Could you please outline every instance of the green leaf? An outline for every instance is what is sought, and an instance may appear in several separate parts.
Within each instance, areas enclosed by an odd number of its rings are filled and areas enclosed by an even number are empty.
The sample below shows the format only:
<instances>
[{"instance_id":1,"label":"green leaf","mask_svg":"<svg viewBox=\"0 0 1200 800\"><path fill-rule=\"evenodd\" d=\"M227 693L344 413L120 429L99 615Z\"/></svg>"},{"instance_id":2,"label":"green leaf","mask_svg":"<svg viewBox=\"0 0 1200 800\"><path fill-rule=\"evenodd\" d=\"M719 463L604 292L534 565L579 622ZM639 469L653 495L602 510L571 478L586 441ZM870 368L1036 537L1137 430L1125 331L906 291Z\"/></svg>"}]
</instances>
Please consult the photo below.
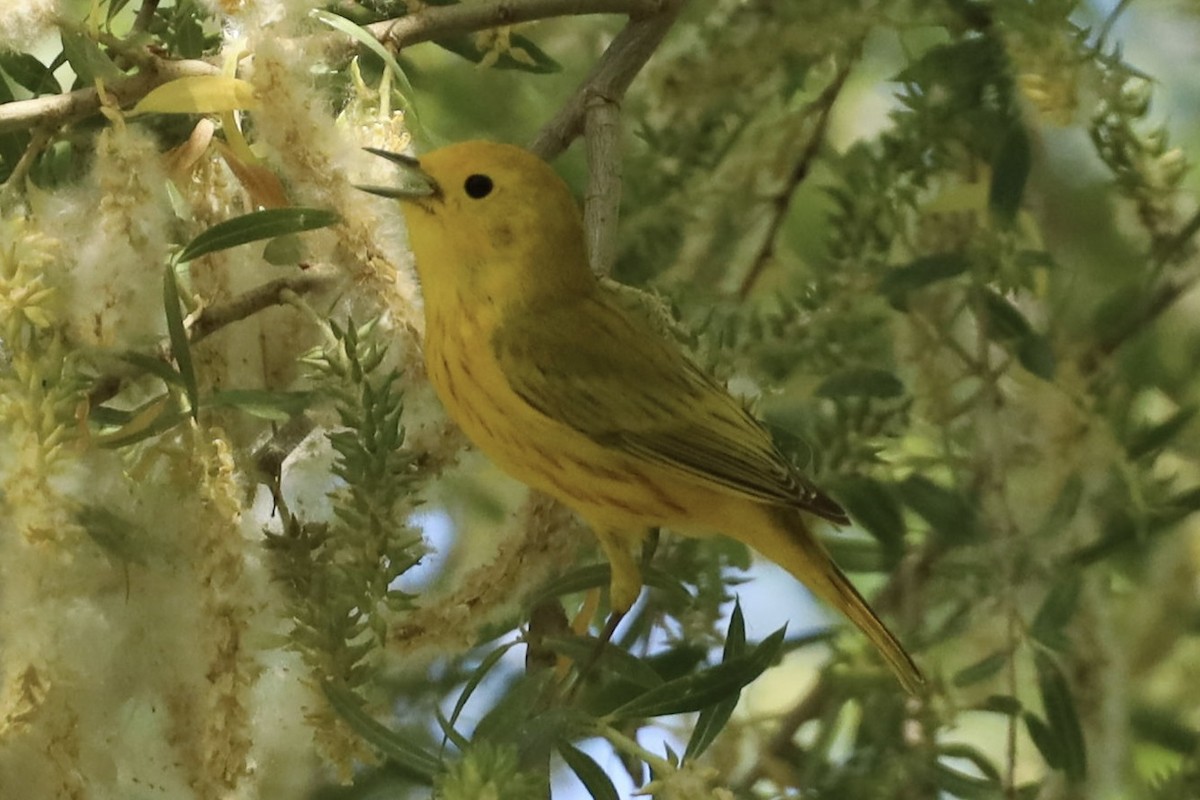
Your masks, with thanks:
<instances>
[{"instance_id":1,"label":"green leaf","mask_svg":"<svg viewBox=\"0 0 1200 800\"><path fill-rule=\"evenodd\" d=\"M486 656L475 669L465 684L461 693L450 716L449 721L452 726L456 723L462 711L472 695L486 676L500 661L506 653L520 642L513 641L503 645L495 649Z\"/></svg>"},{"instance_id":2,"label":"green leaf","mask_svg":"<svg viewBox=\"0 0 1200 800\"><path fill-rule=\"evenodd\" d=\"M943 793L964 800L1002 800L1004 793L1002 784L998 780L968 775L939 761L934 764L934 782Z\"/></svg>"},{"instance_id":3,"label":"green leaf","mask_svg":"<svg viewBox=\"0 0 1200 800\"><path fill-rule=\"evenodd\" d=\"M115 82L123 77L123 73L102 49L96 41L79 32L63 29L61 35L63 50L72 69L83 84L92 84L98 78L108 82Z\"/></svg>"},{"instance_id":4,"label":"green leaf","mask_svg":"<svg viewBox=\"0 0 1200 800\"><path fill-rule=\"evenodd\" d=\"M1200 747L1200 731L1186 723L1185 717L1191 710L1186 708L1156 708L1137 704L1130 712L1130 725L1139 740L1150 742L1183 756L1194 755Z\"/></svg>"},{"instance_id":5,"label":"green leaf","mask_svg":"<svg viewBox=\"0 0 1200 800\"><path fill-rule=\"evenodd\" d=\"M1014 717L1022 712L1023 706L1017 698L1007 695L990 695L980 706L981 710L988 711L1007 716Z\"/></svg>"},{"instance_id":6,"label":"green leaf","mask_svg":"<svg viewBox=\"0 0 1200 800\"><path fill-rule=\"evenodd\" d=\"M984 318L980 323L985 326L989 338L999 342L1008 342L1025 338L1033 333L1032 327L1021 312L1009 300L987 287L977 287L976 292L984 310Z\"/></svg>"},{"instance_id":7,"label":"green leaf","mask_svg":"<svg viewBox=\"0 0 1200 800\"><path fill-rule=\"evenodd\" d=\"M164 307L172 355L178 365L193 419L197 418L199 407L198 397L199 393L197 381L190 352L190 343L183 322L174 265L169 263L165 267L164 274L163 295Z\"/></svg>"},{"instance_id":8,"label":"green leaf","mask_svg":"<svg viewBox=\"0 0 1200 800\"><path fill-rule=\"evenodd\" d=\"M750 652L694 674L676 679L646 692L614 710L610 716L616 718L645 718L697 711L727 699L754 680L774 662L781 650L787 626L779 629Z\"/></svg>"},{"instance_id":9,"label":"green leaf","mask_svg":"<svg viewBox=\"0 0 1200 800\"><path fill-rule=\"evenodd\" d=\"M1068 644L1064 631L1078 607L1078 600L1082 585L1081 576L1076 572L1070 572L1054 584L1044 600L1035 617L1030 629L1030 635L1036 640L1053 650L1062 651L1067 649Z\"/></svg>"},{"instance_id":10,"label":"green leaf","mask_svg":"<svg viewBox=\"0 0 1200 800\"><path fill-rule=\"evenodd\" d=\"M225 407L236 408L258 418L281 422L285 422L309 408L315 396L313 392L303 391L236 390L222 390L214 392L206 398L203 404L207 407Z\"/></svg>"},{"instance_id":11,"label":"green leaf","mask_svg":"<svg viewBox=\"0 0 1200 800\"><path fill-rule=\"evenodd\" d=\"M194 13L185 16L178 20L173 41L174 49L181 57L189 59L198 59L204 55L206 40L202 25L198 17L198 13Z\"/></svg>"},{"instance_id":12,"label":"green leaf","mask_svg":"<svg viewBox=\"0 0 1200 800\"><path fill-rule=\"evenodd\" d=\"M400 88L400 96L406 116L406 124L413 130L419 132L421 127L416 108L412 101L416 94L406 74L392 53L365 29L347 18L323 9L315 9L309 13L316 19L324 24L349 36L381 59L396 79Z\"/></svg>"},{"instance_id":13,"label":"green leaf","mask_svg":"<svg viewBox=\"0 0 1200 800\"><path fill-rule=\"evenodd\" d=\"M1063 757L1060 745L1047 724L1039 717L1031 712L1026 712L1022 714L1030 739L1038 750L1049 767L1056 770L1061 769Z\"/></svg>"},{"instance_id":14,"label":"green leaf","mask_svg":"<svg viewBox=\"0 0 1200 800\"><path fill-rule=\"evenodd\" d=\"M966 687L990 678L995 675L1009 663L1012 653L1011 648L1003 648L958 671L953 678L953 684L957 687Z\"/></svg>"},{"instance_id":15,"label":"green leaf","mask_svg":"<svg viewBox=\"0 0 1200 800\"><path fill-rule=\"evenodd\" d=\"M696 722L684 753L685 760L699 757L708 748L728 722L740 698L740 690L727 698L701 711ZM740 602L735 600L735 604L727 631L722 661L727 662L744 654L746 649L745 624Z\"/></svg>"},{"instance_id":16,"label":"green leaf","mask_svg":"<svg viewBox=\"0 0 1200 800\"><path fill-rule=\"evenodd\" d=\"M270 240L264 248L262 255L264 260L275 266L288 266L296 264L304 258L304 247L299 237L295 234L287 234Z\"/></svg>"},{"instance_id":17,"label":"green leaf","mask_svg":"<svg viewBox=\"0 0 1200 800\"><path fill-rule=\"evenodd\" d=\"M553 598L598 587L609 586L611 579L611 566L605 562L577 568L542 586L534 595L530 604L535 605ZM691 600L692 596L683 583L677 578L651 565L647 565L642 568L644 584L670 593L681 599Z\"/></svg>"},{"instance_id":18,"label":"green leaf","mask_svg":"<svg viewBox=\"0 0 1200 800\"><path fill-rule=\"evenodd\" d=\"M160 378L165 384L184 387L183 377L167 362L157 357L135 351L127 351L119 355L120 359L147 373Z\"/></svg>"},{"instance_id":19,"label":"green leaf","mask_svg":"<svg viewBox=\"0 0 1200 800\"><path fill-rule=\"evenodd\" d=\"M139 564L145 564L144 554L137 545L147 539L146 531L133 522L103 507L95 505L83 505L75 514L76 520L92 540L107 552L115 556L121 561Z\"/></svg>"},{"instance_id":20,"label":"green leaf","mask_svg":"<svg viewBox=\"0 0 1200 800\"><path fill-rule=\"evenodd\" d=\"M1017 350L1017 357L1020 364L1032 374L1047 381L1052 381L1056 373L1056 358L1049 339L1043 334L1034 332L1020 340Z\"/></svg>"},{"instance_id":21,"label":"green leaf","mask_svg":"<svg viewBox=\"0 0 1200 800\"><path fill-rule=\"evenodd\" d=\"M995 218L1004 223L1013 223L1019 210L1032 163L1032 157L1029 136L1020 121L1014 121L1002 140L991 162L992 174L989 190L989 208Z\"/></svg>"},{"instance_id":22,"label":"green leaf","mask_svg":"<svg viewBox=\"0 0 1200 800\"><path fill-rule=\"evenodd\" d=\"M970 761L988 779L999 782L1002 778L1001 773L986 755L971 745L963 743L946 743L938 746L937 753L940 758L954 758Z\"/></svg>"},{"instance_id":23,"label":"green leaf","mask_svg":"<svg viewBox=\"0 0 1200 800\"><path fill-rule=\"evenodd\" d=\"M378 722L364 711L361 699L349 689L335 685L328 681L321 681L321 688L330 705L348 725L381 753L428 785L432 784L433 776L440 771L440 761L438 757L408 735L390 729Z\"/></svg>"},{"instance_id":24,"label":"green leaf","mask_svg":"<svg viewBox=\"0 0 1200 800\"><path fill-rule=\"evenodd\" d=\"M1131 437L1127 447L1128 458L1135 460L1159 451L1171 443L1193 419L1200 407L1192 405L1183 407L1162 422L1140 430Z\"/></svg>"},{"instance_id":25,"label":"green leaf","mask_svg":"<svg viewBox=\"0 0 1200 800\"><path fill-rule=\"evenodd\" d=\"M0 68L18 84L35 95L62 93L62 88L50 69L30 53L4 51L0 51Z\"/></svg>"},{"instance_id":26,"label":"green leaf","mask_svg":"<svg viewBox=\"0 0 1200 800\"><path fill-rule=\"evenodd\" d=\"M602 768L588 755L565 740L561 740L557 743L557 748L564 761L581 781L593 800L619 800L619 796L613 784Z\"/></svg>"},{"instance_id":27,"label":"green leaf","mask_svg":"<svg viewBox=\"0 0 1200 800\"><path fill-rule=\"evenodd\" d=\"M612 642L603 643L595 637L573 636L547 636L543 641L544 647L556 653L566 656L579 664L594 663L595 667L610 673L634 685L644 689L652 689L661 686L664 682L657 672L643 661Z\"/></svg>"},{"instance_id":28,"label":"green leaf","mask_svg":"<svg viewBox=\"0 0 1200 800\"><path fill-rule=\"evenodd\" d=\"M829 487L830 491L857 524L867 531L880 545L884 557L882 567L888 571L898 563L904 552L904 538L906 530L902 510L891 487L866 476L846 476L835 481Z\"/></svg>"},{"instance_id":29,"label":"green leaf","mask_svg":"<svg viewBox=\"0 0 1200 800\"><path fill-rule=\"evenodd\" d=\"M7 180L32 139L27 131L13 131L5 134L0 134L0 182ZM0 105L12 102L15 97L7 81L0 77Z\"/></svg>"},{"instance_id":30,"label":"green leaf","mask_svg":"<svg viewBox=\"0 0 1200 800\"><path fill-rule=\"evenodd\" d=\"M891 305L899 310L904 310L907 306L907 295L911 292L929 285L955 277L967 271L970 265L968 260L962 253L942 253L918 258L904 266L888 271L878 285L878 291L887 297Z\"/></svg>"},{"instance_id":31,"label":"green leaf","mask_svg":"<svg viewBox=\"0 0 1200 800\"><path fill-rule=\"evenodd\" d=\"M905 391L904 385L893 373L884 370L865 368L858 368L840 371L825 379L815 392L818 396L834 398L845 397L866 397L884 399L889 399L902 396Z\"/></svg>"},{"instance_id":32,"label":"green leaf","mask_svg":"<svg viewBox=\"0 0 1200 800\"><path fill-rule=\"evenodd\" d=\"M1058 767L1062 769L1069 781L1076 784L1086 778L1087 766L1086 749L1081 726L1070 689L1056 662L1046 654L1039 651L1035 655L1035 665L1050 736L1055 740L1053 749L1060 758Z\"/></svg>"},{"instance_id":33,"label":"green leaf","mask_svg":"<svg viewBox=\"0 0 1200 800\"><path fill-rule=\"evenodd\" d=\"M962 544L976 538L978 521L975 509L962 495L934 483L924 476L915 474L905 479L899 487L902 500L928 523L943 541L951 545Z\"/></svg>"},{"instance_id":34,"label":"green leaf","mask_svg":"<svg viewBox=\"0 0 1200 800\"><path fill-rule=\"evenodd\" d=\"M321 228L338 222L340 218L336 212L326 209L298 207L262 210L221 222L204 231L187 244L177 257L177 262L186 262L207 254L250 242Z\"/></svg>"}]
</instances>

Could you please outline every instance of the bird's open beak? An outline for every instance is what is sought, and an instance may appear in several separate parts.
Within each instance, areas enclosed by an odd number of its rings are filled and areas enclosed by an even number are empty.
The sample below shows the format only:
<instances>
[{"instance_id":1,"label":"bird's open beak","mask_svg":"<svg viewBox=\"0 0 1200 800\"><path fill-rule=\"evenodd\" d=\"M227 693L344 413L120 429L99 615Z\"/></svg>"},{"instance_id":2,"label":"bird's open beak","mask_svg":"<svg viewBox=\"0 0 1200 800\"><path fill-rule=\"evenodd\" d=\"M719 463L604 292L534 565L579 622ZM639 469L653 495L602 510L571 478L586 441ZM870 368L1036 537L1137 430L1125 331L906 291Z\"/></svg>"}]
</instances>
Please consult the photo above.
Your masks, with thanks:
<instances>
[{"instance_id":1,"label":"bird's open beak","mask_svg":"<svg viewBox=\"0 0 1200 800\"><path fill-rule=\"evenodd\" d=\"M440 196L441 190L435 180L421 169L418 159L410 156L370 147L365 147L366 151L386 159L402 167L411 181L408 185L392 187L373 185L356 185L357 189L376 195L393 199L408 200Z\"/></svg>"}]
</instances>

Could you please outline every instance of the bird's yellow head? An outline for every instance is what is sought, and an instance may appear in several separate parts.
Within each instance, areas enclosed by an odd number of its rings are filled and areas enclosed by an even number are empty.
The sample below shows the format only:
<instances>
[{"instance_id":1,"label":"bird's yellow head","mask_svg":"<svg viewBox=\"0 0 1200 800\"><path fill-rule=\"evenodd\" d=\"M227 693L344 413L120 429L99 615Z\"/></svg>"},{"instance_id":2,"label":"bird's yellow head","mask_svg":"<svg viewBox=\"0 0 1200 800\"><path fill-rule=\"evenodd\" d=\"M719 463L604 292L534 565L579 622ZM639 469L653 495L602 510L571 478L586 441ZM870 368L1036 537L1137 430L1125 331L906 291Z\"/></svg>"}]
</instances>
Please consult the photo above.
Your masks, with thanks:
<instances>
[{"instance_id":1,"label":"bird's yellow head","mask_svg":"<svg viewBox=\"0 0 1200 800\"><path fill-rule=\"evenodd\" d=\"M417 169L428 190L361 188L400 200L428 310L447 308L452 303L499 309L510 305L552 301L590 290L595 280L588 267L583 229L579 209L566 184L549 165L531 153L515 146L482 141L470 141L435 150L417 160L389 155L392 160Z\"/></svg>"}]
</instances>

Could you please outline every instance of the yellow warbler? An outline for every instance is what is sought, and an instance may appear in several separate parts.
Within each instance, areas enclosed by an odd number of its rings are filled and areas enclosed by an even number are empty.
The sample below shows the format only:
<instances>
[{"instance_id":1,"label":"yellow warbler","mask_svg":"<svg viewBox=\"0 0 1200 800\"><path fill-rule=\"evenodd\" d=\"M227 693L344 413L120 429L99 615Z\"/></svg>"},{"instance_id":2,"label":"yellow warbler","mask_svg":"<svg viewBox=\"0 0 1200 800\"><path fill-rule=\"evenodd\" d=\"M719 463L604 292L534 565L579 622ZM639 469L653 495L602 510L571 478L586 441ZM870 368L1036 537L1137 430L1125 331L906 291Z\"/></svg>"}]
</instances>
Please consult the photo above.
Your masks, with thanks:
<instances>
[{"instance_id":1,"label":"yellow warbler","mask_svg":"<svg viewBox=\"0 0 1200 800\"><path fill-rule=\"evenodd\" d=\"M849 521L841 507L802 476L777 450L767 432L734 398L643 319L631 313L589 269L581 216L567 185L544 161L518 147L478 141L444 147L417 159L372 150L417 171L427 186L419 190L363 186L369 192L400 199L424 296L426 324L425 353L428 374L448 413L483 452L512 476L566 503L591 526L612 566L610 598L615 611L629 610L643 586L636 555L647 532L656 525L695 535L718 531L745 543L784 568L852 620L877 647L907 690L914 692L924 682L919 669L810 532L803 516L808 513L842 525Z\"/></svg>"}]
</instances>

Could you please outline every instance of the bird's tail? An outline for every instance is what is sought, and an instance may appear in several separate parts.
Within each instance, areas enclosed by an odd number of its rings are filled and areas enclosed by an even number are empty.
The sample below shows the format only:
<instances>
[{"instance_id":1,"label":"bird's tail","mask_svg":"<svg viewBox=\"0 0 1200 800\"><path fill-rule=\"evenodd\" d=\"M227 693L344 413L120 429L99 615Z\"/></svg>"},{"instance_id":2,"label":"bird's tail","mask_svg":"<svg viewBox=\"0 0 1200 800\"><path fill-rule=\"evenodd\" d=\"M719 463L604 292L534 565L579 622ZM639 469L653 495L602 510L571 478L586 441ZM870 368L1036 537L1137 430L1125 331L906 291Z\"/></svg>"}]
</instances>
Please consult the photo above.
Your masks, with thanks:
<instances>
[{"instance_id":1,"label":"bird's tail","mask_svg":"<svg viewBox=\"0 0 1200 800\"><path fill-rule=\"evenodd\" d=\"M772 522L767 531L759 531L748 543L765 556L786 569L825 602L839 610L859 628L879 651L907 691L915 695L925 681L920 670L896 638L873 611L808 528L800 512L790 508L770 509Z\"/></svg>"}]
</instances>

